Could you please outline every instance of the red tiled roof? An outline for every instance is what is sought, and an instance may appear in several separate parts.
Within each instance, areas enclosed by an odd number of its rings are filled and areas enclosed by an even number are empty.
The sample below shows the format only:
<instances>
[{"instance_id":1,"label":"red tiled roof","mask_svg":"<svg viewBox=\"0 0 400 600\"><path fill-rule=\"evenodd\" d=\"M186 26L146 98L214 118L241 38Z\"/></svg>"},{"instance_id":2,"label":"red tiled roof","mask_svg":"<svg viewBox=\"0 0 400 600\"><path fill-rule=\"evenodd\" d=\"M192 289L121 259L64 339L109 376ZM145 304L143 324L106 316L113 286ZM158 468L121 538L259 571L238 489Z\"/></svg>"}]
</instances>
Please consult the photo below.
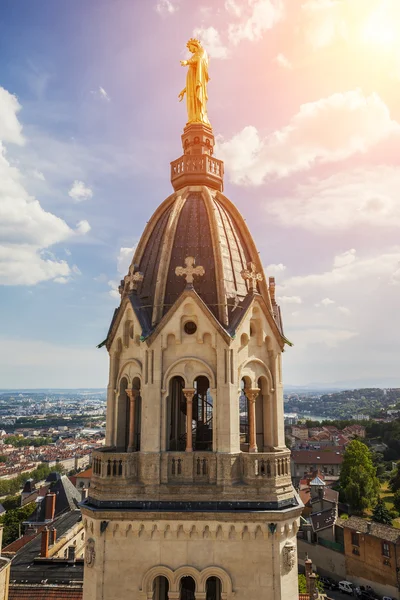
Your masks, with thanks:
<instances>
[{"instance_id":1,"label":"red tiled roof","mask_svg":"<svg viewBox=\"0 0 400 600\"><path fill-rule=\"evenodd\" d=\"M343 460L343 455L339 453L335 452L324 451L306 450L302 450L298 451L292 451L291 457L295 464L319 464L323 465L338 464L342 464Z\"/></svg>"},{"instance_id":2,"label":"red tiled roof","mask_svg":"<svg viewBox=\"0 0 400 600\"><path fill-rule=\"evenodd\" d=\"M37 531L33 533L29 533L22 536L16 540L12 542L7 546L2 549L2 553L15 553L23 547L32 540L38 536L45 527L45 525L37 527Z\"/></svg>"},{"instance_id":3,"label":"red tiled roof","mask_svg":"<svg viewBox=\"0 0 400 600\"><path fill-rule=\"evenodd\" d=\"M73 586L61 586L53 585L55 586L29 585L16 585L10 584L8 600L82 600L83 592L82 587Z\"/></svg>"},{"instance_id":4,"label":"red tiled roof","mask_svg":"<svg viewBox=\"0 0 400 600\"><path fill-rule=\"evenodd\" d=\"M77 478L88 478L92 476L92 467L89 467L89 468L82 472L77 474L76 477Z\"/></svg>"}]
</instances>

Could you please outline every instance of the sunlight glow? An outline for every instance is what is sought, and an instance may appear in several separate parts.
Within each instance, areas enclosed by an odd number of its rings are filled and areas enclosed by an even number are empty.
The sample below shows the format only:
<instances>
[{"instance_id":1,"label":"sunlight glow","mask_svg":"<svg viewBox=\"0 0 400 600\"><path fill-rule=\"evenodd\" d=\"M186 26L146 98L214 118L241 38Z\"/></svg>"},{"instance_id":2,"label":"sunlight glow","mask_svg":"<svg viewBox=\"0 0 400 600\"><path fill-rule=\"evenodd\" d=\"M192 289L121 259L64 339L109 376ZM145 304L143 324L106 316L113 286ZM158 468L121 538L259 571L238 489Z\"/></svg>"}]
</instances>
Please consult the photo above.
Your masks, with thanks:
<instances>
[{"instance_id":1,"label":"sunlight glow","mask_svg":"<svg viewBox=\"0 0 400 600\"><path fill-rule=\"evenodd\" d=\"M396 42L397 36L396 27L384 5L372 12L365 22L363 29L363 38L366 42L382 46L393 46Z\"/></svg>"}]
</instances>

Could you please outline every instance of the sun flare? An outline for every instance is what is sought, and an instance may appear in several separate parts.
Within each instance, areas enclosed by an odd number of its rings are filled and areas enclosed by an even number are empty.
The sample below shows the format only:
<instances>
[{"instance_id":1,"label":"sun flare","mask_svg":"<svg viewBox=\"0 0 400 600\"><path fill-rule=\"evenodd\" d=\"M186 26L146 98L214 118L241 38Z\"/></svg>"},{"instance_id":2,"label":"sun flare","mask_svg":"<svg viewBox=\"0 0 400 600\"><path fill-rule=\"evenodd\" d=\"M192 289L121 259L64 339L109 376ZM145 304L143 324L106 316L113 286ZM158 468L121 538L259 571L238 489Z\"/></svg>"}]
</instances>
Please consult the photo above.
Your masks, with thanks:
<instances>
[{"instance_id":1,"label":"sun flare","mask_svg":"<svg viewBox=\"0 0 400 600\"><path fill-rule=\"evenodd\" d=\"M399 26L395 24L395 21L390 16L384 4L380 8L372 12L367 19L362 29L362 36L365 42L379 46L386 47L391 47L398 43L400 36Z\"/></svg>"}]
</instances>

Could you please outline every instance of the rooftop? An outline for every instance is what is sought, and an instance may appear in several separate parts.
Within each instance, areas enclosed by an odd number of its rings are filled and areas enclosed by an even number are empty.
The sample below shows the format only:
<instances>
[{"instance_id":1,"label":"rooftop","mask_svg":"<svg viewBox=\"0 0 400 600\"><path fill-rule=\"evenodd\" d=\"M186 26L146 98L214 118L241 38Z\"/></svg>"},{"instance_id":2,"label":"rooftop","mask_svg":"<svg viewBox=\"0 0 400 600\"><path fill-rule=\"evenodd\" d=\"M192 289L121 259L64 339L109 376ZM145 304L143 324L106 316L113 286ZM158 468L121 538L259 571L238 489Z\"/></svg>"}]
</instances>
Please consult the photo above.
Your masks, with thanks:
<instances>
[{"instance_id":1,"label":"rooftop","mask_svg":"<svg viewBox=\"0 0 400 600\"><path fill-rule=\"evenodd\" d=\"M343 460L343 455L338 452L325 451L303 450L297 451L292 451L291 457L294 462L298 464L318 464L318 463L327 465L332 464L342 464Z\"/></svg>"},{"instance_id":2,"label":"rooftop","mask_svg":"<svg viewBox=\"0 0 400 600\"><path fill-rule=\"evenodd\" d=\"M356 516L352 516L345 520L341 519L337 520L336 524L341 527L365 534L367 534L377 538L395 543L400 539L400 530L390 526L371 521L371 522ZM368 531L368 527L370 524L370 531Z\"/></svg>"},{"instance_id":3,"label":"rooftop","mask_svg":"<svg viewBox=\"0 0 400 600\"><path fill-rule=\"evenodd\" d=\"M81 586L77 586L33 585L26 585L14 584L10 586L8 600L82 600L83 591Z\"/></svg>"}]
</instances>

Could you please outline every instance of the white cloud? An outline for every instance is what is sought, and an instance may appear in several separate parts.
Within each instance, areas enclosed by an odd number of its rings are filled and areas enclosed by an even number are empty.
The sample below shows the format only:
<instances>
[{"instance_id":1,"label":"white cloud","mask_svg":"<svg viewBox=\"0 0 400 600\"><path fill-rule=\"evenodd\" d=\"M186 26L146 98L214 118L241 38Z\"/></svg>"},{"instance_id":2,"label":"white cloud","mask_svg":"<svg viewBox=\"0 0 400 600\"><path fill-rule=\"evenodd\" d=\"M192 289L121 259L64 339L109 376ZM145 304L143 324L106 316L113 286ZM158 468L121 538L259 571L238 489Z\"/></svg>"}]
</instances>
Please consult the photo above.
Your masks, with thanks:
<instances>
[{"instance_id":1,"label":"white cloud","mask_svg":"<svg viewBox=\"0 0 400 600\"><path fill-rule=\"evenodd\" d=\"M297 296L284 296L286 295L278 297L278 301L282 304L300 304L303 302L302 301L301 297Z\"/></svg>"},{"instance_id":2,"label":"white cloud","mask_svg":"<svg viewBox=\"0 0 400 600\"><path fill-rule=\"evenodd\" d=\"M292 68L292 64L289 60L284 54L281 53L276 56L275 61L278 65L286 69L290 69Z\"/></svg>"},{"instance_id":3,"label":"white cloud","mask_svg":"<svg viewBox=\"0 0 400 600\"><path fill-rule=\"evenodd\" d=\"M236 2L228 2L224 5L230 13L238 17L243 16L243 20L239 23L230 23L228 29L228 33L230 42L235 45L239 44L242 40L257 41L261 39L264 32L270 29L284 17L284 9L282 0L247 0L247 6L243 6L239 7Z\"/></svg>"},{"instance_id":4,"label":"white cloud","mask_svg":"<svg viewBox=\"0 0 400 600\"><path fill-rule=\"evenodd\" d=\"M400 125L392 119L386 105L375 92L366 97L361 90L357 90L334 94L316 101L301 105L299 112L293 116L288 125L262 139L256 128L252 126L247 126L230 140L224 141L220 136L217 140L219 156L224 160L233 182L237 184L261 184L267 176L283 177L297 171L308 169L317 164L339 161L358 153L366 152L377 143L392 134L400 134Z\"/></svg>"},{"instance_id":5,"label":"white cloud","mask_svg":"<svg viewBox=\"0 0 400 600\"><path fill-rule=\"evenodd\" d=\"M45 181L45 177L43 173L40 171L36 169L33 169L32 172L32 176L36 179L41 181Z\"/></svg>"},{"instance_id":6,"label":"white cloud","mask_svg":"<svg viewBox=\"0 0 400 600\"><path fill-rule=\"evenodd\" d=\"M286 269L285 265L281 263L277 264L270 264L264 268L264 272L266 273L267 277L270 276L274 276L274 275L283 273Z\"/></svg>"},{"instance_id":7,"label":"white cloud","mask_svg":"<svg viewBox=\"0 0 400 600\"><path fill-rule=\"evenodd\" d=\"M159 0L156 5L156 10L160 15L164 16L169 15L173 15L178 9L178 7L176 3L174 3L170 0Z\"/></svg>"},{"instance_id":8,"label":"white cloud","mask_svg":"<svg viewBox=\"0 0 400 600\"><path fill-rule=\"evenodd\" d=\"M242 13L242 9L240 5L234 0L225 0L225 4L224 5L226 10L232 15L236 17L240 17Z\"/></svg>"},{"instance_id":9,"label":"white cloud","mask_svg":"<svg viewBox=\"0 0 400 600\"><path fill-rule=\"evenodd\" d=\"M120 281L127 274L133 258L136 248L136 244L131 247L121 247L118 254L117 259L117 270ZM108 285L111 289L109 290L109 294L111 297L119 299L120 295L118 289L120 282L119 280L109 280Z\"/></svg>"},{"instance_id":10,"label":"white cloud","mask_svg":"<svg viewBox=\"0 0 400 600\"><path fill-rule=\"evenodd\" d=\"M22 132L22 126L17 118L17 114L21 109L21 107L16 96L11 94L4 88L0 86L0 140L4 143L12 143L20 145L24 145L25 141Z\"/></svg>"},{"instance_id":11,"label":"white cloud","mask_svg":"<svg viewBox=\"0 0 400 600\"><path fill-rule=\"evenodd\" d=\"M228 49L223 44L221 40L219 32L213 27L211 26L207 28L202 28L204 27L194 29L193 34L194 37L200 40L207 51L210 57L223 59L227 58L228 54Z\"/></svg>"},{"instance_id":12,"label":"white cloud","mask_svg":"<svg viewBox=\"0 0 400 600\"><path fill-rule=\"evenodd\" d=\"M328 306L335 303L335 301L327 297L320 301L323 306Z\"/></svg>"},{"instance_id":13,"label":"white cloud","mask_svg":"<svg viewBox=\"0 0 400 600\"><path fill-rule=\"evenodd\" d=\"M309 44L315 49L322 48L329 45L337 39L347 39L349 35L349 23L342 11L343 3L336 0L310 0L302 5L306 19L305 32L305 36ZM364 5L368 0L363 0Z\"/></svg>"},{"instance_id":14,"label":"white cloud","mask_svg":"<svg viewBox=\"0 0 400 600\"><path fill-rule=\"evenodd\" d=\"M91 93L94 96L106 102L110 102L111 100L110 96L109 95L105 89L101 86L99 86L96 90L92 90Z\"/></svg>"},{"instance_id":15,"label":"white cloud","mask_svg":"<svg viewBox=\"0 0 400 600\"><path fill-rule=\"evenodd\" d=\"M82 220L78 222L76 228L76 233L80 235L83 235L87 233L91 230L91 227L87 220Z\"/></svg>"},{"instance_id":16,"label":"white cloud","mask_svg":"<svg viewBox=\"0 0 400 600\"><path fill-rule=\"evenodd\" d=\"M89 199L93 197L93 192L83 181L75 180L72 185L71 189L69 190L68 194L74 201L79 202Z\"/></svg>"},{"instance_id":17,"label":"white cloud","mask_svg":"<svg viewBox=\"0 0 400 600\"><path fill-rule=\"evenodd\" d=\"M346 230L365 225L390 228L400 226L400 203L398 199L398 191L400 187L400 168L382 165L371 168L360 168L337 173L325 179L319 180L315 179L306 184L299 185L291 197L281 198L277 201L271 200L265 208L268 213L275 216L281 224L289 226L318 231L322 229L331 231ZM350 255L345 259L352 260Z\"/></svg>"},{"instance_id":18,"label":"white cloud","mask_svg":"<svg viewBox=\"0 0 400 600\"><path fill-rule=\"evenodd\" d=\"M351 310L348 308L344 306L339 306L338 309L339 312L347 316L349 316L351 314Z\"/></svg>"},{"instance_id":19,"label":"white cloud","mask_svg":"<svg viewBox=\"0 0 400 600\"><path fill-rule=\"evenodd\" d=\"M37 199L29 195L23 184L24 177L20 171L7 160L4 146L0 143L0 285L34 285L43 281L51 280L64 284L73 274L77 274L76 268L71 268L65 260L59 260L48 248L84 232L88 226L81 226L75 231L69 227L65 221L51 213L44 210ZM16 115L21 108L16 99L1 88L0 102L8 101L8 112L0 113L0 133L8 142L22 143L22 127ZM5 114L9 125L4 124Z\"/></svg>"}]
</instances>

